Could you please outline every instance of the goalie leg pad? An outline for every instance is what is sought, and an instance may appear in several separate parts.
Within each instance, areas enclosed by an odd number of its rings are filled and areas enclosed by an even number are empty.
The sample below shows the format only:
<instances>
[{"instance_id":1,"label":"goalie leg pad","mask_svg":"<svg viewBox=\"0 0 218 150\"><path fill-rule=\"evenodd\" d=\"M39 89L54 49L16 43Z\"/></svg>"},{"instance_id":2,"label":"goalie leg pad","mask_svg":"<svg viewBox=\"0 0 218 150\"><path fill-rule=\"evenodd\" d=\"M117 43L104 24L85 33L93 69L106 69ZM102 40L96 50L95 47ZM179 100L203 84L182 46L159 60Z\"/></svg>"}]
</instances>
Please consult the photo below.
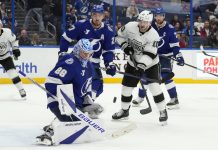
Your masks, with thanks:
<instances>
[{"instance_id":1,"label":"goalie leg pad","mask_svg":"<svg viewBox=\"0 0 218 150\"><path fill-rule=\"evenodd\" d=\"M102 135L95 131L91 128L85 123L81 121L76 121L78 122L54 122L52 125L54 131L54 135L52 136L52 140L54 144L54 145L65 144L81 143L92 142L102 140Z\"/></svg>"}]
</instances>

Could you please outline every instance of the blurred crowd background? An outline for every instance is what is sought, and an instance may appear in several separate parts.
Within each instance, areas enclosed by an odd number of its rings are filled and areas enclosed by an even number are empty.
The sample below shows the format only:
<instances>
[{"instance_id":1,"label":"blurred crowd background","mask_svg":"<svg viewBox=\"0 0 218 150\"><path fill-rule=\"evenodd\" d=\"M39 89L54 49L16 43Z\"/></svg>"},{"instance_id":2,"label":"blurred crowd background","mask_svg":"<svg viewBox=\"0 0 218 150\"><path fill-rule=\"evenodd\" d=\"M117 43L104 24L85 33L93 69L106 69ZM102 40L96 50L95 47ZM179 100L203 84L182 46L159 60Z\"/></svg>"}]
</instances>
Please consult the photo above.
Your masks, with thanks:
<instances>
[{"instance_id":1,"label":"blurred crowd background","mask_svg":"<svg viewBox=\"0 0 218 150\"><path fill-rule=\"evenodd\" d=\"M105 14L104 22L112 27L115 33L123 25L130 21L136 21L139 13L145 9L151 10L157 7L163 7L166 12L166 20L174 26L176 30L178 39L179 39L181 48L198 48L202 44L207 48L218 48L218 0L151 0L79 0L0 0L0 18L2 21L4 27L11 28L18 38L20 46L39 46L58 45L61 36L64 31L72 26L77 21L83 19L90 19L90 11L93 5L100 4L104 6Z\"/></svg>"}]
</instances>

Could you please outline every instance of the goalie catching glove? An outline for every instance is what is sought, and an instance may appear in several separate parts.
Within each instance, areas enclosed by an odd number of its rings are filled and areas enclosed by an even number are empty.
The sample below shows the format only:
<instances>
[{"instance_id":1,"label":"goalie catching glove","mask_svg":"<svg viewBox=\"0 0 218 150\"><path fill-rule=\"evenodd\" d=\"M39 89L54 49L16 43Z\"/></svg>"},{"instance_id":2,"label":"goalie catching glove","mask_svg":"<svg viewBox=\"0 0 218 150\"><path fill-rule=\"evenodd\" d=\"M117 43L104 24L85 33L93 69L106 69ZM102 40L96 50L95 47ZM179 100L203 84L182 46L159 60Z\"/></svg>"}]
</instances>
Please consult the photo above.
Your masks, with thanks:
<instances>
[{"instance_id":1,"label":"goalie catching glove","mask_svg":"<svg viewBox=\"0 0 218 150\"><path fill-rule=\"evenodd\" d=\"M102 106L96 103L92 103L94 104L91 104L87 106L82 109L83 112L87 112L90 118L95 119L99 118L98 117L103 111L104 110Z\"/></svg>"}]
</instances>

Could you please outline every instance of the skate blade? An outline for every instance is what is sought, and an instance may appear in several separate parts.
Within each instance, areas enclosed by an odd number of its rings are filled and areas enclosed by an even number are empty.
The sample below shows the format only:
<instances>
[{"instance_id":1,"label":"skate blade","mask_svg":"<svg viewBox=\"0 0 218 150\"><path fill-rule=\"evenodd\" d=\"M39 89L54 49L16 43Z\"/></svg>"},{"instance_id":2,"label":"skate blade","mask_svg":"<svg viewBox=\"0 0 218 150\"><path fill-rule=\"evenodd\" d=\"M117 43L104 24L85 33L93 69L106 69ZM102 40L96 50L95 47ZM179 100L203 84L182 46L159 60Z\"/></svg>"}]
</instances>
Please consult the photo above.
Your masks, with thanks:
<instances>
[{"instance_id":1,"label":"skate blade","mask_svg":"<svg viewBox=\"0 0 218 150\"><path fill-rule=\"evenodd\" d=\"M43 141L40 139L36 138L36 144L39 145L44 145L49 146L54 145L51 143L53 142L47 139L44 139Z\"/></svg>"},{"instance_id":2,"label":"skate blade","mask_svg":"<svg viewBox=\"0 0 218 150\"><path fill-rule=\"evenodd\" d=\"M21 97L21 100L25 100L24 101L28 99L25 97Z\"/></svg>"},{"instance_id":3,"label":"skate blade","mask_svg":"<svg viewBox=\"0 0 218 150\"><path fill-rule=\"evenodd\" d=\"M122 117L124 118L116 119L112 119L113 121L117 121L128 120L130 118L128 117Z\"/></svg>"},{"instance_id":4,"label":"skate blade","mask_svg":"<svg viewBox=\"0 0 218 150\"><path fill-rule=\"evenodd\" d=\"M178 104L177 105L169 106L167 106L167 109L171 110L175 109L179 109L180 108Z\"/></svg>"},{"instance_id":5,"label":"skate blade","mask_svg":"<svg viewBox=\"0 0 218 150\"><path fill-rule=\"evenodd\" d=\"M163 126L166 126L167 125L167 121L163 121L159 123L161 124L159 125Z\"/></svg>"}]
</instances>

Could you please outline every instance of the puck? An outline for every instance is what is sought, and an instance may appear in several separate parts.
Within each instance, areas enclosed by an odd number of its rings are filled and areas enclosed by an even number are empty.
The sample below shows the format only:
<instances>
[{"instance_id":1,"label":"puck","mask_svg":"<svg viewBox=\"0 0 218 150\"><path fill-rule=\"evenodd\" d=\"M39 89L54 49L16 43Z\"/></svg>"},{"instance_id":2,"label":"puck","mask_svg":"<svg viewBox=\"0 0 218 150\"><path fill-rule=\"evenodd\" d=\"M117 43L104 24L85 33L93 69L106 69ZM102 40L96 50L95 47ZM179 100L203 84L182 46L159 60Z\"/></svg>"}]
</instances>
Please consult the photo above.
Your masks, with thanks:
<instances>
[{"instance_id":1,"label":"puck","mask_svg":"<svg viewBox=\"0 0 218 150\"><path fill-rule=\"evenodd\" d=\"M118 97L114 97L113 102L114 104L116 102L117 98Z\"/></svg>"}]
</instances>

